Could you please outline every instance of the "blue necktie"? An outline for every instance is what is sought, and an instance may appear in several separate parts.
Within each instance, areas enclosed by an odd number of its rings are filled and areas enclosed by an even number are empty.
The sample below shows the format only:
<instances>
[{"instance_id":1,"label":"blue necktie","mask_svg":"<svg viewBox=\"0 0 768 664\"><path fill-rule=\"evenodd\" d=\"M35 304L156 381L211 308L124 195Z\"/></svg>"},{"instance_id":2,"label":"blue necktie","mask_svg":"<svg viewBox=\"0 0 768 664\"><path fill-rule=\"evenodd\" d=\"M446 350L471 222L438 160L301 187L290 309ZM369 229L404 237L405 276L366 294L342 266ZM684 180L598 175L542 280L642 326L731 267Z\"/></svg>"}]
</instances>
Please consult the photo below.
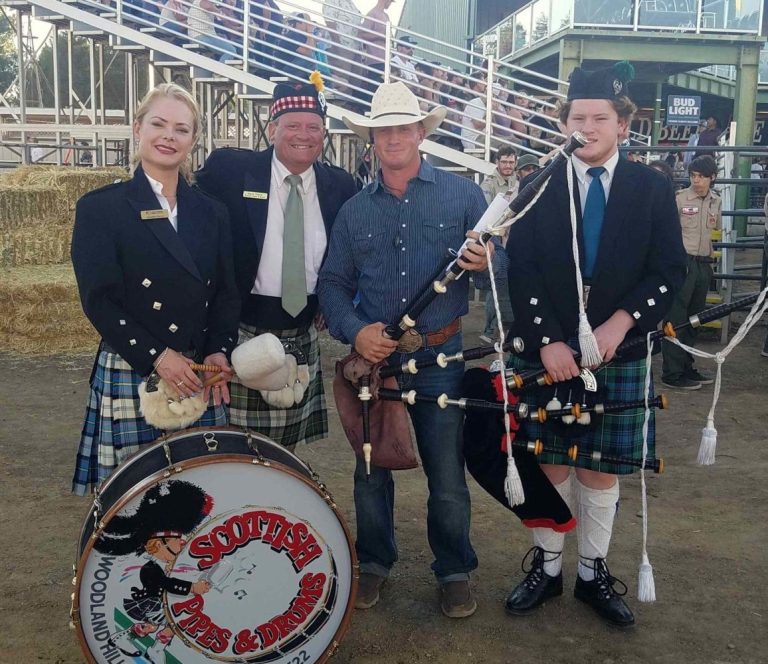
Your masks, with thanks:
<instances>
[{"instance_id":1,"label":"blue necktie","mask_svg":"<svg viewBox=\"0 0 768 664\"><path fill-rule=\"evenodd\" d=\"M599 247L600 239L606 204L604 189L600 177L607 170L603 167L592 167L586 171L592 178L587 193L583 216L584 262L583 274L587 279L592 277L595 263Z\"/></svg>"}]
</instances>

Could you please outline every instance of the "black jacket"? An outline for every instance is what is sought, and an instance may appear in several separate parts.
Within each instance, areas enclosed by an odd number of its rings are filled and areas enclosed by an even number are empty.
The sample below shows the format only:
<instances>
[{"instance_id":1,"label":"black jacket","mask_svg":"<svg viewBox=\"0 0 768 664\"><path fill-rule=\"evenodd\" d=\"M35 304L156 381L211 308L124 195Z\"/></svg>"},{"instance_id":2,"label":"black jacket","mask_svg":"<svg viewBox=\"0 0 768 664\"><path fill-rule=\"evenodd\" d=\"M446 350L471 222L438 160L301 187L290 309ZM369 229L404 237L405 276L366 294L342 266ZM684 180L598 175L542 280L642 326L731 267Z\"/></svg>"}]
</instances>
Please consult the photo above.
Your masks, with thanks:
<instances>
[{"instance_id":1,"label":"black jacket","mask_svg":"<svg viewBox=\"0 0 768 664\"><path fill-rule=\"evenodd\" d=\"M682 243L681 230L671 185L663 175L641 164L619 160L612 180L586 312L593 329L603 323L619 309L624 309L635 318L636 325L627 335L627 339L654 330L670 308L674 294L682 286L686 270L686 258ZM515 317L515 333L524 338L527 357L538 359L540 348L547 343L566 341L576 335L578 326L578 300L573 255L566 170L564 165L555 171L542 196L526 216L512 226L508 242L510 294ZM578 238L582 268L584 256L578 184L574 175L575 204L578 220ZM628 359L642 356L646 350L641 347L637 352L622 357Z\"/></svg>"},{"instance_id":2,"label":"black jacket","mask_svg":"<svg viewBox=\"0 0 768 664\"><path fill-rule=\"evenodd\" d=\"M197 175L197 181L200 186L225 204L229 212L232 228L237 286L243 303L242 320L246 323L267 329L289 329L309 325L317 311L317 298L313 295L308 298L308 306L294 319L282 309L280 298L252 295L251 291L258 271L267 224L273 148L258 152L240 149L224 148L213 151ZM342 169L317 162L314 166L319 201L327 238L330 238L331 227L342 204L357 192L352 177ZM251 192L261 197L246 197L243 192Z\"/></svg>"},{"instance_id":3,"label":"black jacket","mask_svg":"<svg viewBox=\"0 0 768 664\"><path fill-rule=\"evenodd\" d=\"M71 254L84 311L104 340L140 374L149 375L154 360L167 346L182 352L194 349L202 358L217 351L229 354L236 344L239 315L239 298L235 286L229 225L226 208L180 178L177 191L178 234L167 217L150 219L145 211L159 211L161 207L142 169L138 166L132 180L107 186L84 195L77 203Z\"/></svg>"}]
</instances>

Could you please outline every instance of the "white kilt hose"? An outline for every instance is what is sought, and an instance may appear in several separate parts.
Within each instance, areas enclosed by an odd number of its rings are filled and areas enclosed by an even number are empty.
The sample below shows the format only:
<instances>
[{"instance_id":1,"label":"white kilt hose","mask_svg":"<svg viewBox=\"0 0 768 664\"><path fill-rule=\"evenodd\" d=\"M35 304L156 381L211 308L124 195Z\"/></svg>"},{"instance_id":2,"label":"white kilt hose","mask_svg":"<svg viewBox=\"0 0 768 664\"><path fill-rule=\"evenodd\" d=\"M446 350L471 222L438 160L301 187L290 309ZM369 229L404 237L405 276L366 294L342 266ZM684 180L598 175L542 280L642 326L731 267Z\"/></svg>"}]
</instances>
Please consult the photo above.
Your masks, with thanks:
<instances>
[{"instance_id":1,"label":"white kilt hose","mask_svg":"<svg viewBox=\"0 0 768 664\"><path fill-rule=\"evenodd\" d=\"M247 388L235 378L230 385L230 423L259 433L285 446L292 446L302 442L308 443L326 437L328 430L327 410L323 383L317 330L311 324L308 329L275 330L262 329L241 323L239 333L240 344L260 334L271 333L283 341L293 341L307 357L310 380L302 401L287 409L276 408L266 403L258 390Z\"/></svg>"}]
</instances>

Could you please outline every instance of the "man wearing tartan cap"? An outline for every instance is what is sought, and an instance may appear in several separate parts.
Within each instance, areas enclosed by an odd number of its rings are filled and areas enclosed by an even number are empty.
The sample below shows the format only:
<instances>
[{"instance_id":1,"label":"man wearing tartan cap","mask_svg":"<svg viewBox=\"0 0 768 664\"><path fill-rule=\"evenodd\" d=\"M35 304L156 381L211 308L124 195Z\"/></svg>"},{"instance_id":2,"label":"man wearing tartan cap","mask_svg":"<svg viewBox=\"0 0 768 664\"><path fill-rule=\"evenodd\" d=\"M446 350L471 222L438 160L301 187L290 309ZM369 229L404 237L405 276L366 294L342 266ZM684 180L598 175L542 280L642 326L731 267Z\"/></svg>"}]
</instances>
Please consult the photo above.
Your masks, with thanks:
<instances>
[{"instance_id":1,"label":"man wearing tartan cap","mask_svg":"<svg viewBox=\"0 0 768 664\"><path fill-rule=\"evenodd\" d=\"M567 164L554 171L544 193L527 214L512 226L507 246L510 254L510 294L515 318L513 330L525 340L526 358L510 360L518 370L543 366L555 382L548 394L540 390L541 406L582 402L584 387L573 352L580 348L582 365L594 370L597 385L609 402L643 399L645 392L645 351L616 357L616 349L622 341L657 329L685 275L685 256L671 184L654 170L619 158L617 143L627 130L635 107L627 95L627 85L635 71L627 62L590 72L577 67L571 75L567 101L561 106L559 119L569 134L579 130L588 141ZM627 627L635 623L632 612L620 596L622 583L610 574L606 562L619 496L618 475L634 472L634 465L605 462L608 456L636 461L643 459L643 408L569 424L565 432L559 422L524 422L518 435L525 440L541 439L544 444L564 450L576 443L580 452L597 453L597 458L581 458L571 464L565 454L542 454L542 469L577 518L578 570L573 594L612 626ZM562 555L565 534L548 528L534 528L527 577L507 596L505 608L510 615L526 615L563 592ZM654 420L651 412L647 434L648 457L654 457Z\"/></svg>"},{"instance_id":2,"label":"man wearing tartan cap","mask_svg":"<svg viewBox=\"0 0 768 664\"><path fill-rule=\"evenodd\" d=\"M355 185L350 175L341 169L319 161L324 140L326 107L321 76L315 71L308 82L293 81L276 85L273 92L268 130L271 147L259 152L230 148L214 150L197 176L198 185L225 204L229 211L233 235L235 274L242 302L239 343L265 333L273 333L308 362L309 383L301 401L285 408L269 405L276 402L266 390L251 389L235 381L231 387L230 423L255 430L292 449L298 443L321 439L327 434L327 417L317 336L322 325L315 293L318 272L324 259L331 227L342 204L355 193ZM298 209L299 237L288 228L295 228Z\"/></svg>"}]
</instances>

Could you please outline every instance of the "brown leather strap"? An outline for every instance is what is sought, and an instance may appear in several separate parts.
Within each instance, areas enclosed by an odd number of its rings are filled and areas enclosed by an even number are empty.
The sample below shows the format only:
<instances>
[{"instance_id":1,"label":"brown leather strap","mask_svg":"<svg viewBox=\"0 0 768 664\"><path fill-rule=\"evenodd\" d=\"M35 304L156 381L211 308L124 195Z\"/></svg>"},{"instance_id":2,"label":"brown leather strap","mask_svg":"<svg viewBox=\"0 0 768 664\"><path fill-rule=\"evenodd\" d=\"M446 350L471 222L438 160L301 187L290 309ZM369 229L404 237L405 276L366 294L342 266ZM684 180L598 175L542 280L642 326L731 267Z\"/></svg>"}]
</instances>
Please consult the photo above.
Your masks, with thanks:
<instances>
[{"instance_id":1,"label":"brown leather strap","mask_svg":"<svg viewBox=\"0 0 768 664\"><path fill-rule=\"evenodd\" d=\"M456 319L439 330L425 334L427 347L428 347L441 345L461 330L461 318Z\"/></svg>"},{"instance_id":2,"label":"brown leather strap","mask_svg":"<svg viewBox=\"0 0 768 664\"><path fill-rule=\"evenodd\" d=\"M442 328L438 330L424 334L420 334L414 330L410 330L403 335L398 344L398 352L411 353L424 348L441 345L461 330L461 319L458 318L453 321Z\"/></svg>"}]
</instances>

